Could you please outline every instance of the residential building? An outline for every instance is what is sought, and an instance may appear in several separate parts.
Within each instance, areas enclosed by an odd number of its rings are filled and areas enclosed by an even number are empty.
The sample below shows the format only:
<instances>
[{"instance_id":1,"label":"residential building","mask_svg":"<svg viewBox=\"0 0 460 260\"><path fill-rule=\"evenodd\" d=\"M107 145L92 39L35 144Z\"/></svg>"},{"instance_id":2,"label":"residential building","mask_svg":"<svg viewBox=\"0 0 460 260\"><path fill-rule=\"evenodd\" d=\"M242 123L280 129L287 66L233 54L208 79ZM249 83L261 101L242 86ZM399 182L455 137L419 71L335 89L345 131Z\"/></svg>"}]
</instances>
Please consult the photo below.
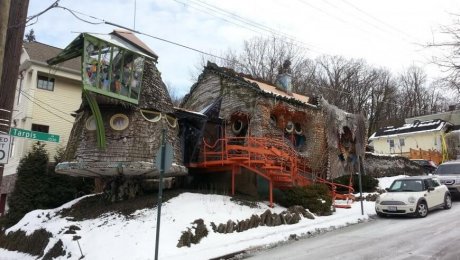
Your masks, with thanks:
<instances>
[{"instance_id":1,"label":"residential building","mask_svg":"<svg viewBox=\"0 0 460 260\"><path fill-rule=\"evenodd\" d=\"M285 189L295 186L304 186L322 179L329 179L357 172L358 156L364 155L366 128L363 116L346 112L328 103L323 98L311 97L292 92L290 61L286 61L281 67L275 83L267 82L209 62L190 91L184 98L181 108L190 111L197 111L207 117L204 123L199 119L181 118L179 122L184 138L184 154L189 156L185 160L191 169L191 176L198 182L203 178L208 185L211 180L214 186L225 189L231 186L231 190L251 195L261 194L267 191L271 202L273 189Z\"/></svg>"},{"instance_id":2,"label":"residential building","mask_svg":"<svg viewBox=\"0 0 460 260\"><path fill-rule=\"evenodd\" d=\"M45 147L49 153L51 162L58 148L66 146L74 119L72 113L78 109L81 103L81 63L79 59L70 60L57 66L49 66L46 61L60 53L62 49L37 42L24 43L20 59L20 66L11 127L60 135L59 143L47 142ZM9 162L5 166L1 189L0 213L4 212L2 206L6 203L7 194L11 192L14 187L15 175L20 159L30 151L34 140L16 137L12 139Z\"/></svg>"},{"instance_id":3,"label":"residential building","mask_svg":"<svg viewBox=\"0 0 460 260\"><path fill-rule=\"evenodd\" d=\"M437 119L436 120L420 121L415 121L412 123L407 123L400 127L396 127L390 126L379 129L377 132L373 133L369 140L374 148L375 153L382 154L398 154L403 156L410 157L411 150L426 151L432 151L441 154L445 149L445 143L442 136L452 128L452 124L443 120ZM441 162L437 159L436 164Z\"/></svg>"},{"instance_id":4,"label":"residential building","mask_svg":"<svg viewBox=\"0 0 460 260\"><path fill-rule=\"evenodd\" d=\"M188 171L182 162L180 147L179 129L173 104L157 67L158 55L131 32L116 30L108 34L100 34L82 33L69 44L67 48L49 61L49 64L60 64L81 55L82 72L83 102L76 114L76 118L63 160L55 168L57 173L75 176L94 177L98 183L96 189L102 191L101 187L111 187L111 200L117 200L127 197L134 197L139 191L159 177L161 172L160 155L163 139L167 144L164 150L171 162L164 168L163 177L172 178L187 175Z\"/></svg>"}]
</instances>

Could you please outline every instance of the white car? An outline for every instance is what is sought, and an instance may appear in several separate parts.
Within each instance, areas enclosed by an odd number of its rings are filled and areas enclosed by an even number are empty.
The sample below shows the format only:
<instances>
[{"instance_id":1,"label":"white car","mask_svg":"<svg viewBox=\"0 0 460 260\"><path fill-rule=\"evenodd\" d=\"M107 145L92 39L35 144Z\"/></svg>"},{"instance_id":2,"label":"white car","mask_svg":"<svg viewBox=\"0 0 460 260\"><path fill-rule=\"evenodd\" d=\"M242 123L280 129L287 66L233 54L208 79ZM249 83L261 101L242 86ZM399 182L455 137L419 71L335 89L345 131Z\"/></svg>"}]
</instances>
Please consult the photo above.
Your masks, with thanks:
<instances>
[{"instance_id":1,"label":"white car","mask_svg":"<svg viewBox=\"0 0 460 260\"><path fill-rule=\"evenodd\" d=\"M439 180L434 176L416 176L412 177L408 177L395 180L387 190L387 192L380 195L377 199L375 204L375 208L377 215L382 217L390 215L414 215L418 217L426 217L429 210L441 207L445 209L450 209L452 205L451 195L448 189L445 185L440 184Z\"/></svg>"}]
</instances>

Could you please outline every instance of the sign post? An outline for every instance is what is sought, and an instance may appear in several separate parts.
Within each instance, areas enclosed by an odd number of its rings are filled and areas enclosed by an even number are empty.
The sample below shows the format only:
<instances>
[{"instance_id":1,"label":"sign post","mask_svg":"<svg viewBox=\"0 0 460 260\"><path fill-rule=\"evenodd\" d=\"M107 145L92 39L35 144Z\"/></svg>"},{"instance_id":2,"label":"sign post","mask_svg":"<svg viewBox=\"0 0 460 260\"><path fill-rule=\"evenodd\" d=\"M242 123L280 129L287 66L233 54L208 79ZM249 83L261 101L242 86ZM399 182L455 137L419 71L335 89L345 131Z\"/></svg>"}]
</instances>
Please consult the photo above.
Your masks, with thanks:
<instances>
[{"instance_id":1,"label":"sign post","mask_svg":"<svg viewBox=\"0 0 460 260\"><path fill-rule=\"evenodd\" d=\"M156 155L156 166L159 167L159 187L158 194L157 217L156 235L155 246L155 260L158 260L159 245L160 229L160 224L162 199L163 181L163 176L165 171L169 170L172 164L173 154L172 146L165 141L166 135L166 129L162 129L162 139L160 148Z\"/></svg>"},{"instance_id":2,"label":"sign post","mask_svg":"<svg viewBox=\"0 0 460 260\"><path fill-rule=\"evenodd\" d=\"M58 135L28 130L15 128L10 128L10 135L12 136L24 138L37 140L41 141L54 142L59 143L60 139L60 136Z\"/></svg>"},{"instance_id":3,"label":"sign post","mask_svg":"<svg viewBox=\"0 0 460 260\"><path fill-rule=\"evenodd\" d=\"M11 136L3 134L0 134L0 164L4 164L8 163L9 154L10 146Z\"/></svg>"}]
</instances>

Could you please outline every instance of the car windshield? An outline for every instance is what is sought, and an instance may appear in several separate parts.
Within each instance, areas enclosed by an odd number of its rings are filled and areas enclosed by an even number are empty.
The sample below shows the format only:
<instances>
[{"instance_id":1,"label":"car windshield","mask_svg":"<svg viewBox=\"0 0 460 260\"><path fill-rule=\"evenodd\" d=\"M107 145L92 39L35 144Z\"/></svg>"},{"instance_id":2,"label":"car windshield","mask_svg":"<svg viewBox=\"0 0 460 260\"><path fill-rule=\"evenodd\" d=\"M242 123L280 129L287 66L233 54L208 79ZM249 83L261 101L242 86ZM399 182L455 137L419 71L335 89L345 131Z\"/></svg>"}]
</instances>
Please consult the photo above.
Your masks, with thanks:
<instances>
[{"instance_id":1,"label":"car windshield","mask_svg":"<svg viewBox=\"0 0 460 260\"><path fill-rule=\"evenodd\" d=\"M423 191L423 185L422 180L395 180L390 187L388 191L391 192L416 192Z\"/></svg>"},{"instance_id":2,"label":"car windshield","mask_svg":"<svg viewBox=\"0 0 460 260\"><path fill-rule=\"evenodd\" d=\"M438 168L437 167L436 174L443 175L459 174L460 176L460 163L456 164L441 164Z\"/></svg>"}]
</instances>

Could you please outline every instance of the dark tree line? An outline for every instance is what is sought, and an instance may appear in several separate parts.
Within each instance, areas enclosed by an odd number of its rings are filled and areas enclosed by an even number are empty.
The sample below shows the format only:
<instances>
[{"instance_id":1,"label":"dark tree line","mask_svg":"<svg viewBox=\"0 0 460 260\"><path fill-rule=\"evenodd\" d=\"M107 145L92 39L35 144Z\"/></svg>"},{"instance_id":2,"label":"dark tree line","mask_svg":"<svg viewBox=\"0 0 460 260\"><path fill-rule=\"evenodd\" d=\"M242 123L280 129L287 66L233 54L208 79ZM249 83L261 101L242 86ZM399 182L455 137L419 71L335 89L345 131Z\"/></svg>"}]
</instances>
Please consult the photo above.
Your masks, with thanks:
<instances>
[{"instance_id":1,"label":"dark tree line","mask_svg":"<svg viewBox=\"0 0 460 260\"><path fill-rule=\"evenodd\" d=\"M262 38L258 37L244 42L242 51L240 53L230 50L223 54L225 61L213 60L218 64L255 77L274 83L280 66L288 58L291 62L294 92L310 96L322 96L330 103L352 113L362 113L369 119L369 135L384 126L402 124L405 118L434 113L446 110L449 100L441 94L440 81L428 82L425 72L417 66L412 66L396 75L384 68L378 68L371 66L361 59L349 59L339 56L324 55L313 59L308 58L304 49L296 45L277 38Z\"/></svg>"}]
</instances>

